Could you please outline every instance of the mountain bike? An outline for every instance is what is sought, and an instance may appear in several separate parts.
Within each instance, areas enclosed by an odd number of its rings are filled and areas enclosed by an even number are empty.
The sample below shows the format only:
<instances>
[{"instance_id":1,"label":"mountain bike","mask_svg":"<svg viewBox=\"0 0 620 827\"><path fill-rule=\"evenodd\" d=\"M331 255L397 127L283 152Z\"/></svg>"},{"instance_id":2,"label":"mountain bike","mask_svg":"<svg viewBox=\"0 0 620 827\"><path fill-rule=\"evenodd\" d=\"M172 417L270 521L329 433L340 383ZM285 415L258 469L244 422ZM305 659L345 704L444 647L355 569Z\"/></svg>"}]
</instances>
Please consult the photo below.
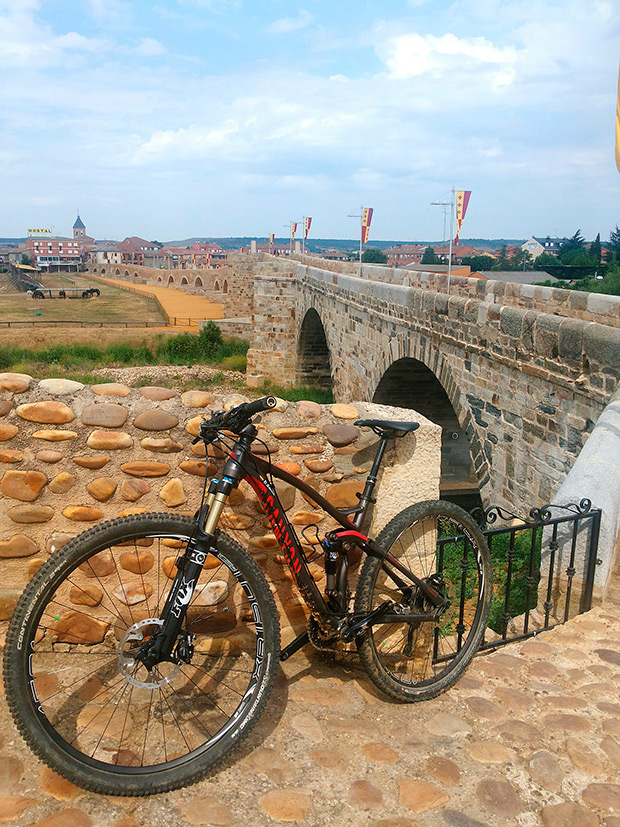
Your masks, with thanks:
<instances>
[{"instance_id":1,"label":"mountain bike","mask_svg":"<svg viewBox=\"0 0 620 827\"><path fill-rule=\"evenodd\" d=\"M428 501L409 506L392 519L374 540L362 531L387 445L416 431L419 423L366 419L356 422L379 436L375 459L356 507L338 510L309 485L251 451L259 434L252 417L277 405L271 396L211 414L201 425L198 439L225 451L224 471L204 483L201 504L194 517L157 513L127 516L102 523L67 542L36 572L14 610L6 642L4 664L7 699L18 728L32 750L55 771L88 790L115 795L148 795L194 783L218 765L255 725L272 692L278 664L309 642L321 650L353 642L370 679L391 699L406 702L432 698L458 681L481 643L490 607L492 579L489 551L479 527L465 511L448 502ZM246 480L255 492L310 613L307 629L281 651L279 621L273 595L255 559L217 525L231 520L224 507L234 502L239 482ZM304 527L301 542L278 499L275 479L293 486L331 518L330 527L321 538L317 526ZM310 566L323 561L325 588L321 593ZM349 579L354 569L358 579L353 595Z\"/></svg>"}]
</instances>

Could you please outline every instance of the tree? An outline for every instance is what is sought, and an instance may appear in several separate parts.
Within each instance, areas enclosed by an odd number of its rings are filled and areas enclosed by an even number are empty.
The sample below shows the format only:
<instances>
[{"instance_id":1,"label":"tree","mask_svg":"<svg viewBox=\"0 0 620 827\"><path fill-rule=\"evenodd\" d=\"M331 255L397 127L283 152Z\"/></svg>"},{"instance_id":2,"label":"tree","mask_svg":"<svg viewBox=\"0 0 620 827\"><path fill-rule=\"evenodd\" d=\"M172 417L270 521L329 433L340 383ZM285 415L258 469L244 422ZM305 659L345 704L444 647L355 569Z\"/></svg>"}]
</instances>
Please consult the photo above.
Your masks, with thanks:
<instances>
[{"instance_id":1,"label":"tree","mask_svg":"<svg viewBox=\"0 0 620 827\"><path fill-rule=\"evenodd\" d=\"M492 256L486 255L478 255L476 256L464 257L460 259L462 264L470 266L472 272L479 271L487 271L492 269L496 263L496 261Z\"/></svg>"},{"instance_id":2,"label":"tree","mask_svg":"<svg viewBox=\"0 0 620 827\"><path fill-rule=\"evenodd\" d=\"M501 270L505 270L510 269L510 260L508 254L507 245L503 245L500 249L496 265L496 269Z\"/></svg>"},{"instance_id":3,"label":"tree","mask_svg":"<svg viewBox=\"0 0 620 827\"><path fill-rule=\"evenodd\" d=\"M534 260L535 268L537 270L544 270L548 267L555 267L560 263L557 257L551 253L543 252Z\"/></svg>"},{"instance_id":4,"label":"tree","mask_svg":"<svg viewBox=\"0 0 620 827\"><path fill-rule=\"evenodd\" d=\"M602 251L600 237L600 233L598 233L595 239L590 246L589 252L591 257L595 259L597 265L600 264L601 260Z\"/></svg>"},{"instance_id":5,"label":"tree","mask_svg":"<svg viewBox=\"0 0 620 827\"><path fill-rule=\"evenodd\" d=\"M615 230L610 233L609 242L607 246L608 248L608 254L616 254L620 253L620 228L616 224Z\"/></svg>"},{"instance_id":6,"label":"tree","mask_svg":"<svg viewBox=\"0 0 620 827\"><path fill-rule=\"evenodd\" d=\"M512 257L509 260L509 265L506 269L513 270L530 270L534 269L534 260L530 252L517 247Z\"/></svg>"},{"instance_id":7,"label":"tree","mask_svg":"<svg viewBox=\"0 0 620 827\"><path fill-rule=\"evenodd\" d=\"M565 261L565 257L580 250L584 249L585 245L585 240L581 234L580 229L578 229L572 237L564 240L560 246L559 257L563 263L570 263Z\"/></svg>"},{"instance_id":8,"label":"tree","mask_svg":"<svg viewBox=\"0 0 620 827\"><path fill-rule=\"evenodd\" d=\"M380 250L376 248L369 248L363 252L362 257L362 262L369 263L387 263L387 256Z\"/></svg>"},{"instance_id":9,"label":"tree","mask_svg":"<svg viewBox=\"0 0 620 827\"><path fill-rule=\"evenodd\" d=\"M425 250L421 260L421 264L439 264L440 260L435 253L433 246L428 246Z\"/></svg>"},{"instance_id":10,"label":"tree","mask_svg":"<svg viewBox=\"0 0 620 827\"><path fill-rule=\"evenodd\" d=\"M31 265L31 260L32 262L30 255L27 253L22 253L21 256L21 264L24 265Z\"/></svg>"}]
</instances>

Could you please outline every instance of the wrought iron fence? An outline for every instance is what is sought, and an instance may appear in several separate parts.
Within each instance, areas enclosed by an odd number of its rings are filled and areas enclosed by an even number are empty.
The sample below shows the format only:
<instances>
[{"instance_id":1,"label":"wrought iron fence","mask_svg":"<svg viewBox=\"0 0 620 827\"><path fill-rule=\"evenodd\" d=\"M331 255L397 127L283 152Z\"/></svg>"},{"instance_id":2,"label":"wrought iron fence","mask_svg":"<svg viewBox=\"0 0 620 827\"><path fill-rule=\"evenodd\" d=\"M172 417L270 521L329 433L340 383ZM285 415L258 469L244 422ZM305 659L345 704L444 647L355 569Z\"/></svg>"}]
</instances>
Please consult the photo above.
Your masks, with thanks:
<instances>
[{"instance_id":1,"label":"wrought iron fence","mask_svg":"<svg viewBox=\"0 0 620 827\"><path fill-rule=\"evenodd\" d=\"M573 615L587 611L591 609L599 539L601 510L594 508L589 500L583 499L579 504L549 505L531 510L528 519L523 519L501 508L473 509L472 514L482 528L490 549L494 579L491 611L481 651L488 651L511 642L527 639L567 621ZM470 577L477 577L471 568L468 539L463 535L449 536L444 533L438 541L441 568L452 566L457 572L461 568L461 579L455 596L458 601L458 622L450 632L456 639L453 653L440 656L438 642L439 629L435 630L433 657L435 663L453 658L461 648L470 590ZM496 525L500 520L509 524L502 526Z\"/></svg>"},{"instance_id":2,"label":"wrought iron fence","mask_svg":"<svg viewBox=\"0 0 620 827\"><path fill-rule=\"evenodd\" d=\"M526 639L565 622L574 615L591 609L598 550L601 510L593 507L589 500L583 499L578 504L548 505L530 510L529 519L525 520L498 507L492 507L477 515L490 548L495 580L491 614L482 649L492 649L510 642ZM494 526L499 519L510 525Z\"/></svg>"}]
</instances>

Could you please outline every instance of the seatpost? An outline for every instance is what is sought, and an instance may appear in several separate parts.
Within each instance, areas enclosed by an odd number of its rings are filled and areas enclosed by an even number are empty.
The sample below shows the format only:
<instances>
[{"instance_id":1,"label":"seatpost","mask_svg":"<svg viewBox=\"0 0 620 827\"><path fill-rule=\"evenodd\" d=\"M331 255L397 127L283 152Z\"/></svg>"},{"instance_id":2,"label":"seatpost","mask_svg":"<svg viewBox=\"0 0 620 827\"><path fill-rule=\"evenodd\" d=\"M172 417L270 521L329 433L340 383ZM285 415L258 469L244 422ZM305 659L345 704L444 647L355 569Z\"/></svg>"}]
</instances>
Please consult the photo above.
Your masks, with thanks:
<instances>
[{"instance_id":1,"label":"seatpost","mask_svg":"<svg viewBox=\"0 0 620 827\"><path fill-rule=\"evenodd\" d=\"M369 504L375 502L372 496L377 480L379 469L386 450L387 444L389 437L382 435L380 441L371 470L366 480L365 486L363 491L359 498L361 509L354 517L353 522L356 528L360 529L366 514Z\"/></svg>"}]
</instances>

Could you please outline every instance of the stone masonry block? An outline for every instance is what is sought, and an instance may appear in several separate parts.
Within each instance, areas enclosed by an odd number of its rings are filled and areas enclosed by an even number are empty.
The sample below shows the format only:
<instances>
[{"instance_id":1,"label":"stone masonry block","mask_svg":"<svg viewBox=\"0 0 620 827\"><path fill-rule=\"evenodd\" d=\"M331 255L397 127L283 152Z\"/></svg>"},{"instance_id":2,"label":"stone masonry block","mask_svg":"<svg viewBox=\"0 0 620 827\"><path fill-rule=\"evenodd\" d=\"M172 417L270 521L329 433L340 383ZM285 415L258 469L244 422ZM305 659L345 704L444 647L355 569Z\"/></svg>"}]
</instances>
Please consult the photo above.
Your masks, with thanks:
<instances>
[{"instance_id":1,"label":"stone masonry block","mask_svg":"<svg viewBox=\"0 0 620 827\"><path fill-rule=\"evenodd\" d=\"M583 340L585 324L580 320L566 319L560 324L559 337L559 354L561 358L577 361L581 361L583 352Z\"/></svg>"},{"instance_id":2,"label":"stone masonry block","mask_svg":"<svg viewBox=\"0 0 620 827\"><path fill-rule=\"evenodd\" d=\"M559 331L563 318L554 316L547 314L539 314L536 321L536 325L534 335L535 348L538 353L545 358L549 359L553 359L557 358L559 351Z\"/></svg>"},{"instance_id":3,"label":"stone masonry block","mask_svg":"<svg viewBox=\"0 0 620 827\"><path fill-rule=\"evenodd\" d=\"M584 350L586 355L596 363L608 365L616 370L620 370L620 329L608 327L596 323L592 323L585 326L584 337Z\"/></svg>"},{"instance_id":4,"label":"stone masonry block","mask_svg":"<svg viewBox=\"0 0 620 827\"><path fill-rule=\"evenodd\" d=\"M500 324L500 328L503 333L515 338L521 337L523 319L525 312L523 309L506 306L501 309Z\"/></svg>"}]
</instances>

